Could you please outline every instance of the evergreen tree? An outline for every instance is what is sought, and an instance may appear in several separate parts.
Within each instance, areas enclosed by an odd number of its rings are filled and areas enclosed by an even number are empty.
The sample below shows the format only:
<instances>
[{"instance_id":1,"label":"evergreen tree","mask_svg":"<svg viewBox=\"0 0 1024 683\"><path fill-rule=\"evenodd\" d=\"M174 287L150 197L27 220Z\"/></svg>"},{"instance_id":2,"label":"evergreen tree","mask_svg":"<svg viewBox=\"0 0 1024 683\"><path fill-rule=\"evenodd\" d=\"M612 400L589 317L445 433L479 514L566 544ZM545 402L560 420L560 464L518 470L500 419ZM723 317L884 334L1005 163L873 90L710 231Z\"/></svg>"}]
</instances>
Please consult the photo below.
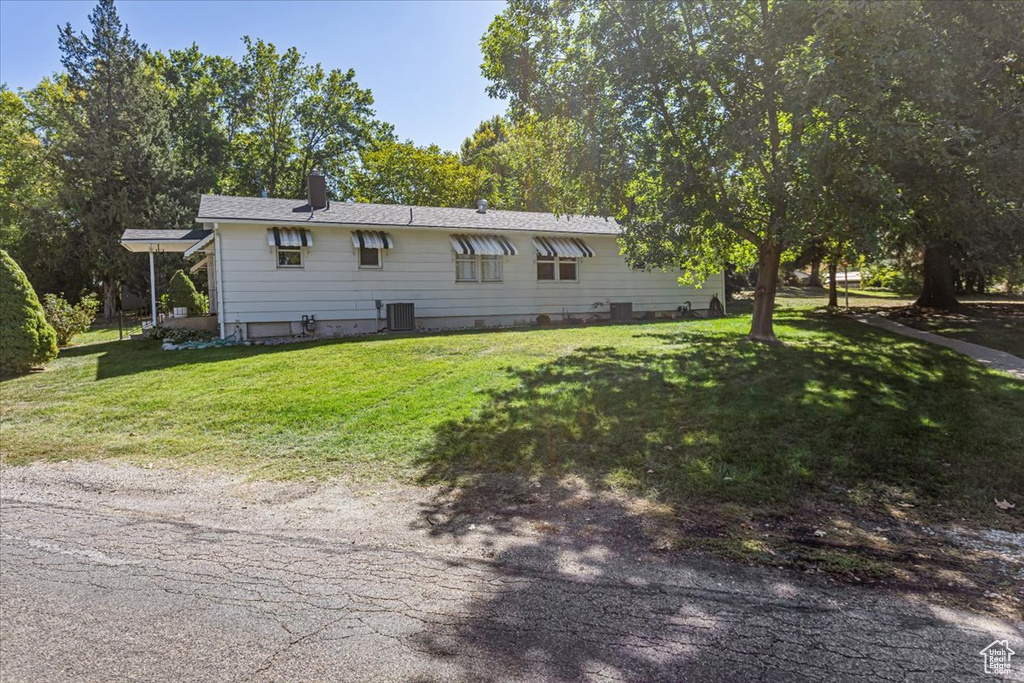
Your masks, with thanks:
<instances>
[{"instance_id":1,"label":"evergreen tree","mask_svg":"<svg viewBox=\"0 0 1024 683\"><path fill-rule=\"evenodd\" d=\"M64 134L55 141L54 158L62 173L61 203L83 234L83 253L101 282L104 317L113 318L118 284L134 269L141 267L117 242L127 228L173 228L186 218L186 212L174 197L175 177L171 161L167 106L153 72L144 59L145 47L134 40L120 20L112 0L101 0L89 17L92 34L76 34L68 23L58 37L72 104L57 111Z\"/></svg>"},{"instance_id":2,"label":"evergreen tree","mask_svg":"<svg viewBox=\"0 0 1024 683\"><path fill-rule=\"evenodd\" d=\"M35 292L21 268L4 250L0 250L0 373L21 373L52 360L58 353L55 331L47 321L43 309Z\"/></svg>"}]
</instances>

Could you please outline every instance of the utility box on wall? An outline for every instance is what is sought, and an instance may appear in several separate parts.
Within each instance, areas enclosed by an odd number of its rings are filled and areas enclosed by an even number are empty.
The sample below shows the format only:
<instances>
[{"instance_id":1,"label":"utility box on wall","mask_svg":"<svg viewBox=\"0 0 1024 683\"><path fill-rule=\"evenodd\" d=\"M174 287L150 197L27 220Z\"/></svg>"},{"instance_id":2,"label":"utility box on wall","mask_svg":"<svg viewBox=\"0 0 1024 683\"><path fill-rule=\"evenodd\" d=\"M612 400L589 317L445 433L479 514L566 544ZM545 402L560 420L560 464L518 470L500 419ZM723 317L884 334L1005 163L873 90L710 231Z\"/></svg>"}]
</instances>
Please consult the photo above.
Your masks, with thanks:
<instances>
[{"instance_id":1,"label":"utility box on wall","mask_svg":"<svg viewBox=\"0 0 1024 683\"><path fill-rule=\"evenodd\" d=\"M626 322L631 321L633 317L632 302L619 302L610 304L610 319L614 322Z\"/></svg>"},{"instance_id":2,"label":"utility box on wall","mask_svg":"<svg viewBox=\"0 0 1024 683\"><path fill-rule=\"evenodd\" d=\"M414 303L388 303L386 307L387 328L392 331L407 331L415 329Z\"/></svg>"}]
</instances>

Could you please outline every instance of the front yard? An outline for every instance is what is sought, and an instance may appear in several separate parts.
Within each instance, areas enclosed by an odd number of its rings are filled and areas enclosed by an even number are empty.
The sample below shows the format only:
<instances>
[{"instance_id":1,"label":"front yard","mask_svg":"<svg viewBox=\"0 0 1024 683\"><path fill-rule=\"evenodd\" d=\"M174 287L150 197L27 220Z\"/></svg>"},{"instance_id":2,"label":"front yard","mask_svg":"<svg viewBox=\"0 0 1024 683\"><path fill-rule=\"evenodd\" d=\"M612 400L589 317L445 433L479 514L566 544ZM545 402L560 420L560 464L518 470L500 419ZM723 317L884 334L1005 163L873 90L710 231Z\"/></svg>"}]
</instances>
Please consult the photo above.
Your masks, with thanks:
<instances>
[{"instance_id":1,"label":"front yard","mask_svg":"<svg viewBox=\"0 0 1024 683\"><path fill-rule=\"evenodd\" d=\"M569 478L638 502L663 547L700 546L745 559L891 577L897 558L907 554L915 523L948 523L1024 531L1024 383L979 367L960 355L809 308L787 308L778 312L777 332L787 344L773 348L743 340L750 317L613 326L398 336L277 346L162 352L154 342L112 342L67 349L49 370L3 382L3 455L8 464L77 458L113 458L144 465L228 468L261 478L327 478L437 484L444 490L478 491L497 501L487 481L515 475L547 485ZM993 499L1017 500L1017 510L999 510ZM957 563L948 557L933 568L933 578Z\"/></svg>"}]
</instances>

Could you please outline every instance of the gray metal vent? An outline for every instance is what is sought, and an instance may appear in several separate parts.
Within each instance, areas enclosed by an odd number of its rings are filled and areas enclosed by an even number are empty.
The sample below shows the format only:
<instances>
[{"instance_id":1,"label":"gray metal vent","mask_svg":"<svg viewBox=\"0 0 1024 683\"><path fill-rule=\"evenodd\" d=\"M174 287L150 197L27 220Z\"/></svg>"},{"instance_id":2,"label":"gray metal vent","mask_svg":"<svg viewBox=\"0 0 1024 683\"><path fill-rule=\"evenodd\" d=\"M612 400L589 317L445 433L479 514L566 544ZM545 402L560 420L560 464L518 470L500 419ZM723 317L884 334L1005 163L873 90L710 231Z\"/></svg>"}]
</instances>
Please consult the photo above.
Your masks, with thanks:
<instances>
[{"instance_id":1,"label":"gray metal vent","mask_svg":"<svg viewBox=\"0 0 1024 683\"><path fill-rule=\"evenodd\" d=\"M610 319L614 322L627 322L632 320L633 315L632 302L619 302L610 304Z\"/></svg>"},{"instance_id":2,"label":"gray metal vent","mask_svg":"<svg viewBox=\"0 0 1024 683\"><path fill-rule=\"evenodd\" d=\"M406 331L415 329L414 303L388 303L386 307L387 326L390 331Z\"/></svg>"}]
</instances>

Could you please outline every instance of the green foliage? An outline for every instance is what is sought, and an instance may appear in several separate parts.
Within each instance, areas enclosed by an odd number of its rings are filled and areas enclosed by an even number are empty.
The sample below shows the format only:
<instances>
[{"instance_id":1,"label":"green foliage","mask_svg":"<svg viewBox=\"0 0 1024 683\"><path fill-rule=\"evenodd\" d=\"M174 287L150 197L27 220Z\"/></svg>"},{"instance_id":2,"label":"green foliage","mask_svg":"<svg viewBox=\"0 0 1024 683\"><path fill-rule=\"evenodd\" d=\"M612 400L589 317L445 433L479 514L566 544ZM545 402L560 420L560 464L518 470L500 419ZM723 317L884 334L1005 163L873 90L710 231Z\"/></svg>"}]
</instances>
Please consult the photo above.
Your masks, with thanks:
<instances>
[{"instance_id":1,"label":"green foliage","mask_svg":"<svg viewBox=\"0 0 1024 683\"><path fill-rule=\"evenodd\" d=\"M719 270L741 240L756 248L766 279L776 278L781 251L822 235L821 190L832 182L827 174L843 171L842 185L861 182L872 173L864 160L849 152L836 167L816 162L856 147L859 116L846 90L816 86L821 79L840 85L847 74L833 74L827 31L839 21L847 3L776 3L723 0L695 3L608 3L598 0L573 2L514 0L492 24L483 41L485 75L491 80L490 95L509 98L513 116L569 121L566 169L586 191L577 191L592 212L620 217L626 226L623 241L629 260L644 266L683 266L688 281L700 282ZM756 295L767 303L755 309L753 334L771 339L771 285Z\"/></svg>"},{"instance_id":2,"label":"green foliage","mask_svg":"<svg viewBox=\"0 0 1024 683\"><path fill-rule=\"evenodd\" d=\"M305 177L313 167L326 173L335 196L351 197L351 172L360 163L359 152L375 141L392 138L391 127L375 119L372 94L356 82L354 72L307 64L294 47L283 51L264 41L245 38L245 54L240 60L204 54L195 46L154 54L134 40L120 20L112 0L100 0L90 16L90 30L83 34L63 26L59 38L64 70L20 96L0 87L0 247L9 249L41 291L82 293L102 283L105 314L112 314L119 283L141 292L149 287L146 260L127 252L116 243L125 228L169 228L190 226L201 193L210 192L255 196L264 188L272 196L305 197ZM161 256L156 261L159 279L182 263L176 256Z\"/></svg>"},{"instance_id":3,"label":"green foliage","mask_svg":"<svg viewBox=\"0 0 1024 683\"><path fill-rule=\"evenodd\" d=\"M41 142L33 129L28 104L18 95L0 84L0 247L8 249L19 241L25 228L22 217L27 208L36 202L46 191L46 174L40 170L44 156Z\"/></svg>"},{"instance_id":4,"label":"green foliage","mask_svg":"<svg viewBox=\"0 0 1024 683\"><path fill-rule=\"evenodd\" d=\"M501 116L481 122L473 136L463 141L461 157L464 162L487 172L484 195L495 208L531 211L549 211L559 213L583 213L586 209L585 189L569 167L572 159L568 147L573 139L574 123L564 119L545 120L535 116L523 116L513 123Z\"/></svg>"},{"instance_id":5,"label":"green foliage","mask_svg":"<svg viewBox=\"0 0 1024 683\"><path fill-rule=\"evenodd\" d=\"M143 334L144 338L155 340L166 341L177 344L188 341L209 341L217 338L217 334L208 330L188 328L173 328L162 326L148 328Z\"/></svg>"},{"instance_id":6,"label":"green foliage","mask_svg":"<svg viewBox=\"0 0 1024 683\"><path fill-rule=\"evenodd\" d=\"M568 170L587 190L582 193L595 213L613 214L624 220L626 256L639 265L685 266L692 281L714 272L741 239L758 248L762 278L775 279L779 252L791 247L820 249L828 259L920 245L935 238L956 242L972 259L1019 258L1024 249L1020 197L1024 196L1024 133L1017 123L1024 112L1024 77L1020 52L1024 15L1013 2L948 2L852 3L842 0L779 2L721 0L681 3L609 3L602 0L513 0L491 25L482 42L490 95L508 98L514 120L530 116L571 121ZM770 338L771 293L758 287L752 334Z\"/></svg>"},{"instance_id":7,"label":"green foliage","mask_svg":"<svg viewBox=\"0 0 1024 683\"><path fill-rule=\"evenodd\" d=\"M182 270L178 270L173 275L169 283L167 296L170 309L181 307L188 308L188 315L205 315L208 311L208 299L197 291L191 279Z\"/></svg>"},{"instance_id":8,"label":"green foliage","mask_svg":"<svg viewBox=\"0 0 1024 683\"><path fill-rule=\"evenodd\" d=\"M170 152L171 140L167 107L155 73L146 62L144 49L121 23L112 0L101 0L90 15L91 33L75 33L69 23L60 31L59 42L71 102L55 111L55 122L60 132L52 147L53 159L61 174L60 207L75 218L76 229L82 233L82 246L102 284L105 317L113 316L117 284L134 268L141 269L141 263L118 244L126 228L165 228L187 215L175 192L177 175Z\"/></svg>"},{"instance_id":9,"label":"green foliage","mask_svg":"<svg viewBox=\"0 0 1024 683\"><path fill-rule=\"evenodd\" d=\"M34 367L44 364L56 357L58 351L56 334L52 326L48 323L43 309L34 290L20 267L4 250L0 250L0 373L23 373Z\"/></svg>"},{"instance_id":10,"label":"green foliage","mask_svg":"<svg viewBox=\"0 0 1024 683\"><path fill-rule=\"evenodd\" d=\"M909 294L920 291L922 284L920 269L912 264L876 263L863 265L861 269L862 277L862 288L880 288L903 294Z\"/></svg>"},{"instance_id":11,"label":"green foliage","mask_svg":"<svg viewBox=\"0 0 1024 683\"><path fill-rule=\"evenodd\" d=\"M68 345L74 337L88 330L94 321L99 308L99 300L94 294L83 297L74 307L64 298L55 294L48 293L43 296L43 306L47 320L52 326L56 333L58 346L63 347Z\"/></svg>"},{"instance_id":12,"label":"green foliage","mask_svg":"<svg viewBox=\"0 0 1024 683\"><path fill-rule=\"evenodd\" d=\"M419 147L410 142L384 140L365 150L362 155L362 164L353 174L354 197L358 201L393 204L405 204L448 207L474 207L477 199L483 198L485 189L485 172L476 167L464 165L457 155L442 150L436 145Z\"/></svg>"}]
</instances>

